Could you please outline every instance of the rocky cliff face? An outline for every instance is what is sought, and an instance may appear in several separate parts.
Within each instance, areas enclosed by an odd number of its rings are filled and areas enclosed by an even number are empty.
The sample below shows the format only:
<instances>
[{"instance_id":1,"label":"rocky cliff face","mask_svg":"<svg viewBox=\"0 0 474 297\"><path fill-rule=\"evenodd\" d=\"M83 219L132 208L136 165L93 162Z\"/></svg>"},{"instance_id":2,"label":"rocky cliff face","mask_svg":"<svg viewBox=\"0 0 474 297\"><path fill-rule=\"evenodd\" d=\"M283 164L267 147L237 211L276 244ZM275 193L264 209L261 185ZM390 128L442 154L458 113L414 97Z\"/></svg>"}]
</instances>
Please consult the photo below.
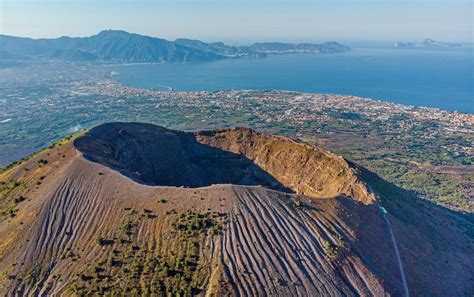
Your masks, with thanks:
<instances>
[{"instance_id":1,"label":"rocky cliff face","mask_svg":"<svg viewBox=\"0 0 474 297\"><path fill-rule=\"evenodd\" d=\"M236 129L212 131L201 133L195 133L199 142L244 156L295 193L318 198L333 198L344 195L368 204L374 201L375 195L369 192L367 186L358 179L355 167L351 167L347 161L336 155L309 145L286 138L261 134L246 128L236 128Z\"/></svg>"}]
</instances>

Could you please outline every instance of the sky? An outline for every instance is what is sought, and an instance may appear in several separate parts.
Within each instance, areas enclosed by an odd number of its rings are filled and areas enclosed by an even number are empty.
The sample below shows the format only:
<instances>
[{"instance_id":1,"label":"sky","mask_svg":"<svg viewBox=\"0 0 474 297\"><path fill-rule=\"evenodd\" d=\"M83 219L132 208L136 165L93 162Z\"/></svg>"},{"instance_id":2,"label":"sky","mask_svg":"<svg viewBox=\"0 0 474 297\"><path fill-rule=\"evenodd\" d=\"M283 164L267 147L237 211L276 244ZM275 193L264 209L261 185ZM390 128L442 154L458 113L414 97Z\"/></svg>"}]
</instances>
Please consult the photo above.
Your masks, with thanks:
<instances>
[{"instance_id":1,"label":"sky","mask_svg":"<svg viewBox=\"0 0 474 297\"><path fill-rule=\"evenodd\" d=\"M118 29L172 40L180 37L195 38L207 41L222 41L235 44L243 44L258 41L286 41L297 42L338 41L415 41L427 38L443 41L460 42L473 42L473 0L239 0L117 0L0 0L0 34L40 38L49 38L63 36L89 36L105 29Z\"/></svg>"}]
</instances>

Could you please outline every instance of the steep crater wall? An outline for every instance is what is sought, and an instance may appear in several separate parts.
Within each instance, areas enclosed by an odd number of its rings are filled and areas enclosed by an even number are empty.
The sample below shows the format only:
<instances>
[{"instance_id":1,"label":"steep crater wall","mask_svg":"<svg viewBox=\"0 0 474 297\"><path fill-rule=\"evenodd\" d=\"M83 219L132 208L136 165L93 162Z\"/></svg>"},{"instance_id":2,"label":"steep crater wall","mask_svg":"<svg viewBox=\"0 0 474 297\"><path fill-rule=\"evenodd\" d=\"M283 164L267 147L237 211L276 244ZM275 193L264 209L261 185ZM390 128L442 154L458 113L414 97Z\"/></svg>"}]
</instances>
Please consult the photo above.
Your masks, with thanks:
<instances>
[{"instance_id":1,"label":"steep crater wall","mask_svg":"<svg viewBox=\"0 0 474 297\"><path fill-rule=\"evenodd\" d=\"M364 183L359 179L356 168L341 157L313 146L284 137L262 134L246 128L234 128L231 129L197 132L196 137L199 142L231 152L244 155L259 167L267 172L284 185L296 193L319 198L333 198L341 195L348 196L365 203L370 203L376 198Z\"/></svg>"}]
</instances>

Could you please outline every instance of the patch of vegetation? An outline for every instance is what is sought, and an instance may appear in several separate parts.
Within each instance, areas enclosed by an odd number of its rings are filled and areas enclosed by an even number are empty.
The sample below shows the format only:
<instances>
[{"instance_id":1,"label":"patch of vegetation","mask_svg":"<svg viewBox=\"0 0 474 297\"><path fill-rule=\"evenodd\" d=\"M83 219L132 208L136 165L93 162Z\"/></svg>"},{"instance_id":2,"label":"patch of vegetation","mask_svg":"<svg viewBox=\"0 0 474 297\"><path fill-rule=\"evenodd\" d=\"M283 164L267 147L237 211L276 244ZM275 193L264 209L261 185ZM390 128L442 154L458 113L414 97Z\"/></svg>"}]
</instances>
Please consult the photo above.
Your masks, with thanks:
<instances>
[{"instance_id":1,"label":"patch of vegetation","mask_svg":"<svg viewBox=\"0 0 474 297\"><path fill-rule=\"evenodd\" d=\"M431 201L439 205L446 206L452 209L461 210L469 212L474 212L474 204L469 198L469 190L474 184L474 176L469 174L465 174L460 177L452 174L440 173L434 171L432 167L428 166L425 168L408 163L375 159L370 162L362 161L360 163L375 171L383 178L405 189L413 191L420 197Z\"/></svg>"},{"instance_id":2,"label":"patch of vegetation","mask_svg":"<svg viewBox=\"0 0 474 297\"><path fill-rule=\"evenodd\" d=\"M102 237L98 237L96 240L96 243L101 246L112 245L114 242L115 241L111 239L107 239Z\"/></svg>"},{"instance_id":3,"label":"patch of vegetation","mask_svg":"<svg viewBox=\"0 0 474 297\"><path fill-rule=\"evenodd\" d=\"M141 213L141 216L144 217L151 219L153 219L157 217L151 210L147 209L143 209L143 213Z\"/></svg>"},{"instance_id":4,"label":"patch of vegetation","mask_svg":"<svg viewBox=\"0 0 474 297\"><path fill-rule=\"evenodd\" d=\"M222 229L221 225L222 221L226 216L225 214L213 213L197 213L190 211L179 215L176 221L172 225L173 228L178 231L182 235L186 237L191 237L207 233L211 235L218 234Z\"/></svg>"},{"instance_id":5,"label":"patch of vegetation","mask_svg":"<svg viewBox=\"0 0 474 297\"><path fill-rule=\"evenodd\" d=\"M293 200L289 200L287 204L289 204L287 205L293 208L303 208L304 206L303 202L301 200L297 199L291 199Z\"/></svg>"},{"instance_id":6,"label":"patch of vegetation","mask_svg":"<svg viewBox=\"0 0 474 297\"><path fill-rule=\"evenodd\" d=\"M76 277L69 287L68 294L82 296L97 295L120 296L192 296L201 292L205 284L211 268L209 263L204 264L200 258L206 248L203 243L207 237L216 234L217 230L222 230L221 225L227 216L217 213L211 213L201 214L190 212L171 217L173 228L168 235L164 235L170 248L159 254L153 247L157 242L147 240L138 234L148 219L142 213L151 213L145 210L141 213L127 209L128 213L127 219L117 228L113 242L105 245L106 237L98 237L97 241L105 250L107 254L104 260L92 265Z\"/></svg>"},{"instance_id":7,"label":"patch of vegetation","mask_svg":"<svg viewBox=\"0 0 474 297\"><path fill-rule=\"evenodd\" d=\"M339 251L337 246L332 244L328 241L326 239L323 244L323 248L326 255L327 256L331 259L336 259L338 255Z\"/></svg>"},{"instance_id":8,"label":"patch of vegetation","mask_svg":"<svg viewBox=\"0 0 474 297\"><path fill-rule=\"evenodd\" d=\"M134 222L130 220L125 220L120 227L121 232L127 235L131 235L133 234L133 230L135 226Z\"/></svg>"},{"instance_id":9,"label":"patch of vegetation","mask_svg":"<svg viewBox=\"0 0 474 297\"><path fill-rule=\"evenodd\" d=\"M26 198L20 194L24 188L24 184L21 180L12 179L8 181L4 181L0 182L0 222L6 219L15 217L18 211L18 204L25 200Z\"/></svg>"},{"instance_id":10,"label":"patch of vegetation","mask_svg":"<svg viewBox=\"0 0 474 297\"><path fill-rule=\"evenodd\" d=\"M48 160L44 159L40 159L36 162L41 165L45 165L48 164Z\"/></svg>"},{"instance_id":11,"label":"patch of vegetation","mask_svg":"<svg viewBox=\"0 0 474 297\"><path fill-rule=\"evenodd\" d=\"M14 199L14 203L17 204L22 202L27 199L22 195L19 195L18 197Z\"/></svg>"},{"instance_id":12,"label":"patch of vegetation","mask_svg":"<svg viewBox=\"0 0 474 297\"><path fill-rule=\"evenodd\" d=\"M332 260L338 260L340 257L341 253L345 248L345 244L343 240L339 238L338 243L333 244L327 240L326 239L323 243L323 249L327 257Z\"/></svg>"},{"instance_id":13,"label":"patch of vegetation","mask_svg":"<svg viewBox=\"0 0 474 297\"><path fill-rule=\"evenodd\" d=\"M15 161L11 163L4 167L0 168L0 173L6 172L7 171L32 159L44 153L49 150L53 149L55 147L60 146L66 143L71 141L87 132L87 129L84 129L84 130L74 135L71 135L57 141L53 143L46 148L40 150L26 157L25 157L18 161ZM42 162L40 164L44 162L42 160ZM62 156L65 157L65 155Z\"/></svg>"},{"instance_id":14,"label":"patch of vegetation","mask_svg":"<svg viewBox=\"0 0 474 297\"><path fill-rule=\"evenodd\" d=\"M14 218L15 217L17 212L18 212L18 208L12 207L8 209L8 215L10 218Z\"/></svg>"},{"instance_id":15,"label":"patch of vegetation","mask_svg":"<svg viewBox=\"0 0 474 297\"><path fill-rule=\"evenodd\" d=\"M46 268L41 263L37 263L28 267L25 271L15 277L15 278L23 284L28 284L32 285L36 283L46 272Z\"/></svg>"},{"instance_id":16,"label":"patch of vegetation","mask_svg":"<svg viewBox=\"0 0 474 297\"><path fill-rule=\"evenodd\" d=\"M80 258L80 257L77 253L73 252L74 251L70 248L68 248L61 254L60 259L62 260L69 259L71 261L75 262L79 260Z\"/></svg>"}]
</instances>

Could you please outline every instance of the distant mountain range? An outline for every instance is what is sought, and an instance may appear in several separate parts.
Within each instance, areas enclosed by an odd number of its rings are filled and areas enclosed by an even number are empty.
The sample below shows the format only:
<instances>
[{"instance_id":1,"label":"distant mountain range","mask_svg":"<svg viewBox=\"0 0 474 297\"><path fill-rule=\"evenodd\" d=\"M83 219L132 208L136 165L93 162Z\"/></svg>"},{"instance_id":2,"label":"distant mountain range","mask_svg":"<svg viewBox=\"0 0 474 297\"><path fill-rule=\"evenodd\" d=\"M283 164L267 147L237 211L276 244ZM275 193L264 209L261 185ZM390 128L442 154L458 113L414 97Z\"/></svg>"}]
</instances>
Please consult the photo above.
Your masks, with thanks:
<instances>
[{"instance_id":1,"label":"distant mountain range","mask_svg":"<svg viewBox=\"0 0 474 297\"><path fill-rule=\"evenodd\" d=\"M210 61L231 58L257 58L264 57L268 54L293 53L337 53L349 51L350 48L335 42L328 42L320 44L294 44L273 42L269 43L258 43L248 46L228 46L221 42L207 43L198 40L180 39L173 41L116 30L103 30L99 34L88 37L62 37L54 39L34 39L4 35L0 35L0 59L47 59L73 61L95 61L136 62L181 62Z\"/></svg>"},{"instance_id":2,"label":"distant mountain range","mask_svg":"<svg viewBox=\"0 0 474 297\"><path fill-rule=\"evenodd\" d=\"M423 39L425 40L416 43L406 42L395 42L393 45L394 48L410 49L421 48L446 48L459 47L462 45L458 43L449 43L441 42L430 39Z\"/></svg>"}]
</instances>

